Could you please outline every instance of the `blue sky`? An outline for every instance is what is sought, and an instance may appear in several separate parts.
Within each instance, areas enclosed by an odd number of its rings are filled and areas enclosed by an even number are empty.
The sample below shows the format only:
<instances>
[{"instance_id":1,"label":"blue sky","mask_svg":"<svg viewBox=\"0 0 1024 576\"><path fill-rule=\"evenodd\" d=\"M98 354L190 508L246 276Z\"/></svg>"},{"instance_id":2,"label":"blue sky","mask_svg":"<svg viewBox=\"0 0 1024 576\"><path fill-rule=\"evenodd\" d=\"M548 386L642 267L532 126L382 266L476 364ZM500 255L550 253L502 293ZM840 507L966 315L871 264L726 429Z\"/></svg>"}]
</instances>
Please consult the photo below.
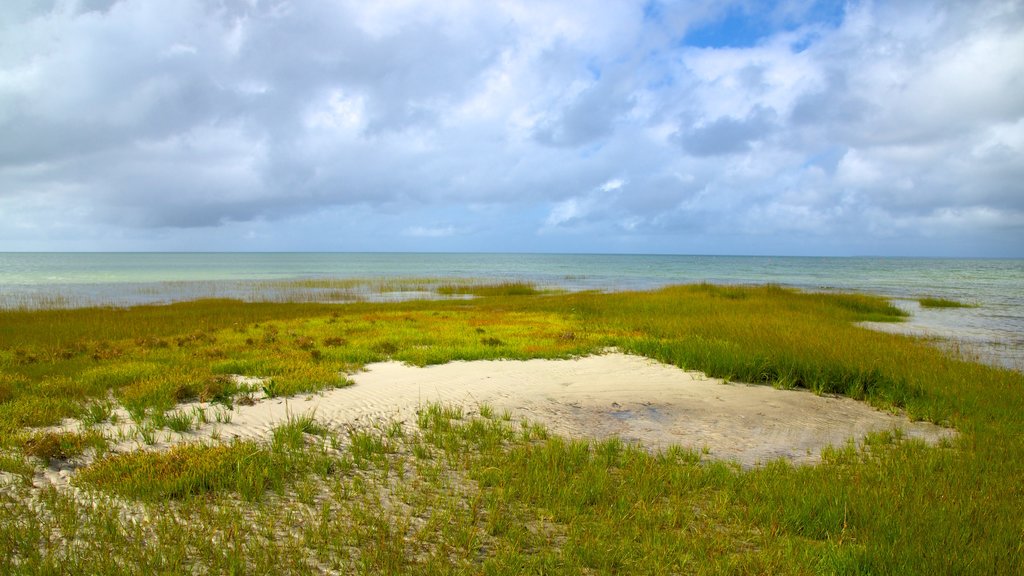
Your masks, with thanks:
<instances>
[{"instance_id":1,"label":"blue sky","mask_svg":"<svg viewBox=\"0 0 1024 576\"><path fill-rule=\"evenodd\" d=\"M183 250L468 251L819 255L1024 256L1024 4L1017 1L597 1L305 2L281 0L69 1L7 0L0 13L0 250Z\"/></svg>"}]
</instances>

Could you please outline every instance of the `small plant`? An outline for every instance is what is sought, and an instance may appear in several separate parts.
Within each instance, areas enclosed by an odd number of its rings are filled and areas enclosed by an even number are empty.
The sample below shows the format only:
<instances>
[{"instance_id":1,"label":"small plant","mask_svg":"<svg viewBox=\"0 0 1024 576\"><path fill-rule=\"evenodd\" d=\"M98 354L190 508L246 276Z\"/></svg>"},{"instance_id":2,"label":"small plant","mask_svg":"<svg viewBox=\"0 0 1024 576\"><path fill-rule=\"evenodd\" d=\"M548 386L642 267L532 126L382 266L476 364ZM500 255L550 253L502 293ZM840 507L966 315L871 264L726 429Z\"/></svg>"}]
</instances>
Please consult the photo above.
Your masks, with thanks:
<instances>
[{"instance_id":1,"label":"small plant","mask_svg":"<svg viewBox=\"0 0 1024 576\"><path fill-rule=\"evenodd\" d=\"M162 409L152 409L150 417L150 422L155 429L163 428L168 426L168 417L166 411Z\"/></svg>"},{"instance_id":2,"label":"small plant","mask_svg":"<svg viewBox=\"0 0 1024 576\"><path fill-rule=\"evenodd\" d=\"M295 449L303 446L305 442L305 435L324 436L329 433L328 429L317 421L313 413L297 416L289 415L287 422L273 429L272 442L275 447Z\"/></svg>"},{"instance_id":3,"label":"small plant","mask_svg":"<svg viewBox=\"0 0 1024 576\"><path fill-rule=\"evenodd\" d=\"M156 428L150 424L136 425L136 432L145 444L150 445L154 445L156 442Z\"/></svg>"},{"instance_id":4,"label":"small plant","mask_svg":"<svg viewBox=\"0 0 1024 576\"><path fill-rule=\"evenodd\" d=\"M280 395L280 389L278 383L273 379L267 379L262 385L262 390L264 394L267 398L274 398Z\"/></svg>"},{"instance_id":5,"label":"small plant","mask_svg":"<svg viewBox=\"0 0 1024 576\"><path fill-rule=\"evenodd\" d=\"M423 460L429 459L431 455L429 448L425 444L421 442L416 442L412 447L412 452L414 456L418 459Z\"/></svg>"},{"instance_id":6,"label":"small plant","mask_svg":"<svg viewBox=\"0 0 1024 576\"><path fill-rule=\"evenodd\" d=\"M403 427L401 422L393 420L389 422L385 428L385 435L390 439L395 439L404 437L404 432Z\"/></svg>"},{"instance_id":7,"label":"small plant","mask_svg":"<svg viewBox=\"0 0 1024 576\"><path fill-rule=\"evenodd\" d=\"M128 412L130 417L137 425L142 423L146 418L148 409L144 404L132 402L134 403L126 403L125 407Z\"/></svg>"},{"instance_id":8,"label":"small plant","mask_svg":"<svg viewBox=\"0 0 1024 576\"><path fill-rule=\"evenodd\" d=\"M215 422L223 424L230 424L232 420L233 414L229 409L223 407L218 409L215 414Z\"/></svg>"},{"instance_id":9,"label":"small plant","mask_svg":"<svg viewBox=\"0 0 1024 576\"><path fill-rule=\"evenodd\" d=\"M113 415L114 404L109 401L95 401L88 404L84 413L81 418L82 423L86 426L92 426L100 424L110 420Z\"/></svg>"},{"instance_id":10,"label":"small plant","mask_svg":"<svg viewBox=\"0 0 1024 576\"><path fill-rule=\"evenodd\" d=\"M175 432L182 433L188 432L192 430L196 422L196 415L193 413L182 411L176 411L165 418L166 426Z\"/></svg>"},{"instance_id":11,"label":"small plant","mask_svg":"<svg viewBox=\"0 0 1024 576\"><path fill-rule=\"evenodd\" d=\"M382 455L392 451L380 436L369 431L358 430L354 430L349 433L350 441L350 450L355 463L361 467L366 467L367 463Z\"/></svg>"}]
</instances>

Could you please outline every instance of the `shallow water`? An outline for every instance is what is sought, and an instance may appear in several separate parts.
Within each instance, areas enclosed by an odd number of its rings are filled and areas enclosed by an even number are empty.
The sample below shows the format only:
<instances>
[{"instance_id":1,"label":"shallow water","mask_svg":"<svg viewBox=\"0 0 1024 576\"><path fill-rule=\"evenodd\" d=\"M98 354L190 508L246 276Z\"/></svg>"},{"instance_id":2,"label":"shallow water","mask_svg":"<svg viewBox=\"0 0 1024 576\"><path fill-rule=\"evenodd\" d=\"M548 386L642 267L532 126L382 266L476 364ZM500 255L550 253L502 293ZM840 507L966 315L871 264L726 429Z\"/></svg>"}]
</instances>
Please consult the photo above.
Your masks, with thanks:
<instances>
[{"instance_id":1,"label":"shallow water","mask_svg":"<svg viewBox=\"0 0 1024 576\"><path fill-rule=\"evenodd\" d=\"M724 256L508 254L299 253L0 253L0 307L39 306L133 305L215 297L261 300L303 299L340 302L364 299L389 301L429 296L429 290L405 287L383 288L369 284L342 289L285 287L280 281L317 279L469 278L493 281L524 280L543 286L575 290L641 290L681 283L777 284L812 290L869 292L889 297L913 314L911 321L894 329L906 332L955 340L964 350L996 364L1024 370L1024 260L889 258L744 257ZM922 309L915 300L926 295L976 304L972 309Z\"/></svg>"}]
</instances>

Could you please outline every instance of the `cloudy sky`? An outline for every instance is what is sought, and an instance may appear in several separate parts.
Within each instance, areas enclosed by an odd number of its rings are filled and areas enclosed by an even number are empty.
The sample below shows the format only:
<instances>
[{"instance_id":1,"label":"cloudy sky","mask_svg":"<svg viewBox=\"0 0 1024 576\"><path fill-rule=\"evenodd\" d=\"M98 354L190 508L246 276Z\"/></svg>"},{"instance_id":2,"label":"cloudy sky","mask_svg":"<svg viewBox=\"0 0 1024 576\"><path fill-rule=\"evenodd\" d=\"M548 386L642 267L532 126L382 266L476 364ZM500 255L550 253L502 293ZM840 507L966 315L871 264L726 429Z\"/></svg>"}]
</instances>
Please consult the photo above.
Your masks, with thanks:
<instances>
[{"instance_id":1,"label":"cloudy sky","mask_svg":"<svg viewBox=\"0 0 1024 576\"><path fill-rule=\"evenodd\" d=\"M0 250L193 250L478 251L826 255L1024 256L1024 1L811 0L741 1L323 0L4 0L0 9Z\"/></svg>"}]
</instances>

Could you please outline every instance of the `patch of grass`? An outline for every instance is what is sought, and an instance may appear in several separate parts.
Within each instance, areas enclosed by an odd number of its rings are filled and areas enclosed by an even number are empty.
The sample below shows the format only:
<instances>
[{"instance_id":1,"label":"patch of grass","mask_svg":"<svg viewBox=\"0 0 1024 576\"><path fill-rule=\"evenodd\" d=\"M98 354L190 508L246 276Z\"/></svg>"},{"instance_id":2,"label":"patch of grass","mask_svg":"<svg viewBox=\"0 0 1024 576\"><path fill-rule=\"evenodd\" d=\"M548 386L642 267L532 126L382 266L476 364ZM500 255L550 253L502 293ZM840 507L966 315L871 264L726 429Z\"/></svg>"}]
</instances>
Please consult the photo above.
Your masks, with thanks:
<instances>
[{"instance_id":1,"label":"patch of grass","mask_svg":"<svg viewBox=\"0 0 1024 576\"><path fill-rule=\"evenodd\" d=\"M81 416L81 422L86 426L95 426L113 420L115 404L108 400L96 400L86 404L84 413Z\"/></svg>"},{"instance_id":2,"label":"patch of grass","mask_svg":"<svg viewBox=\"0 0 1024 576\"><path fill-rule=\"evenodd\" d=\"M85 371L79 376L91 389L97 392L104 392L108 390L119 389L124 387L158 375L161 371L158 363L129 361L108 365L99 366Z\"/></svg>"},{"instance_id":3,"label":"patch of grass","mask_svg":"<svg viewBox=\"0 0 1024 576\"><path fill-rule=\"evenodd\" d=\"M393 449L385 438L375 432L366 430L352 430L349 434L350 445L349 446L350 452L356 464L365 468L368 462L378 461L380 457L393 451Z\"/></svg>"},{"instance_id":4,"label":"patch of grass","mask_svg":"<svg viewBox=\"0 0 1024 576\"><path fill-rule=\"evenodd\" d=\"M439 295L471 295L479 297L531 296L542 293L533 283L520 281L513 281L494 284L475 285L471 284L447 284L438 286L435 290Z\"/></svg>"},{"instance_id":5,"label":"patch of grass","mask_svg":"<svg viewBox=\"0 0 1024 576\"><path fill-rule=\"evenodd\" d=\"M26 388L30 384L30 380L25 376L0 372L0 405L9 402L17 397L19 390Z\"/></svg>"},{"instance_id":6,"label":"patch of grass","mask_svg":"<svg viewBox=\"0 0 1024 576\"><path fill-rule=\"evenodd\" d=\"M284 481L295 472L285 468L272 452L256 443L240 441L227 445L180 444L165 452L139 451L109 456L79 470L75 479L76 484L129 498L150 501L185 498L220 491L234 491L243 497L252 500L260 497L266 489L283 489Z\"/></svg>"},{"instance_id":7,"label":"patch of grass","mask_svg":"<svg viewBox=\"0 0 1024 576\"><path fill-rule=\"evenodd\" d=\"M263 383L261 387L264 394L266 398L274 398L282 394L279 386L276 380L272 379L268 379Z\"/></svg>"},{"instance_id":8,"label":"patch of grass","mask_svg":"<svg viewBox=\"0 0 1024 576\"><path fill-rule=\"evenodd\" d=\"M305 445L305 439L306 435L323 437L329 434L329 430L317 421L312 413L297 416L289 415L287 422L275 428L272 435L272 444L277 448L297 449Z\"/></svg>"},{"instance_id":9,"label":"patch of grass","mask_svg":"<svg viewBox=\"0 0 1024 576\"><path fill-rule=\"evenodd\" d=\"M0 471L16 475L25 483L30 483L32 477L35 472L35 467L24 458L19 455L7 453L0 453Z\"/></svg>"},{"instance_id":10,"label":"patch of grass","mask_svg":"<svg viewBox=\"0 0 1024 576\"><path fill-rule=\"evenodd\" d=\"M23 450L26 455L41 459L46 462L53 460L67 460L81 455L86 449L90 447L99 451L105 451L106 441L102 435L95 432L82 433L62 432L45 432L31 435L24 440Z\"/></svg>"},{"instance_id":11,"label":"patch of grass","mask_svg":"<svg viewBox=\"0 0 1024 576\"><path fill-rule=\"evenodd\" d=\"M175 432L182 433L189 432L193 430L197 423L195 413L181 410L177 410L164 417L164 425Z\"/></svg>"},{"instance_id":12,"label":"patch of grass","mask_svg":"<svg viewBox=\"0 0 1024 576\"><path fill-rule=\"evenodd\" d=\"M14 400L0 404L0 431L12 433L23 427L35 427L50 426L60 424L64 418L76 417L82 410L81 403L71 399L58 397L34 395L22 393Z\"/></svg>"},{"instance_id":13,"label":"patch of grass","mask_svg":"<svg viewBox=\"0 0 1024 576\"><path fill-rule=\"evenodd\" d=\"M918 299L919 304L924 308L966 308L977 307L974 305L960 302L955 300L933 297L924 297Z\"/></svg>"},{"instance_id":14,"label":"patch of grass","mask_svg":"<svg viewBox=\"0 0 1024 576\"><path fill-rule=\"evenodd\" d=\"M230 424L233 418L233 414L231 410L226 408L220 408L215 411L215 422L223 424Z\"/></svg>"}]
</instances>

